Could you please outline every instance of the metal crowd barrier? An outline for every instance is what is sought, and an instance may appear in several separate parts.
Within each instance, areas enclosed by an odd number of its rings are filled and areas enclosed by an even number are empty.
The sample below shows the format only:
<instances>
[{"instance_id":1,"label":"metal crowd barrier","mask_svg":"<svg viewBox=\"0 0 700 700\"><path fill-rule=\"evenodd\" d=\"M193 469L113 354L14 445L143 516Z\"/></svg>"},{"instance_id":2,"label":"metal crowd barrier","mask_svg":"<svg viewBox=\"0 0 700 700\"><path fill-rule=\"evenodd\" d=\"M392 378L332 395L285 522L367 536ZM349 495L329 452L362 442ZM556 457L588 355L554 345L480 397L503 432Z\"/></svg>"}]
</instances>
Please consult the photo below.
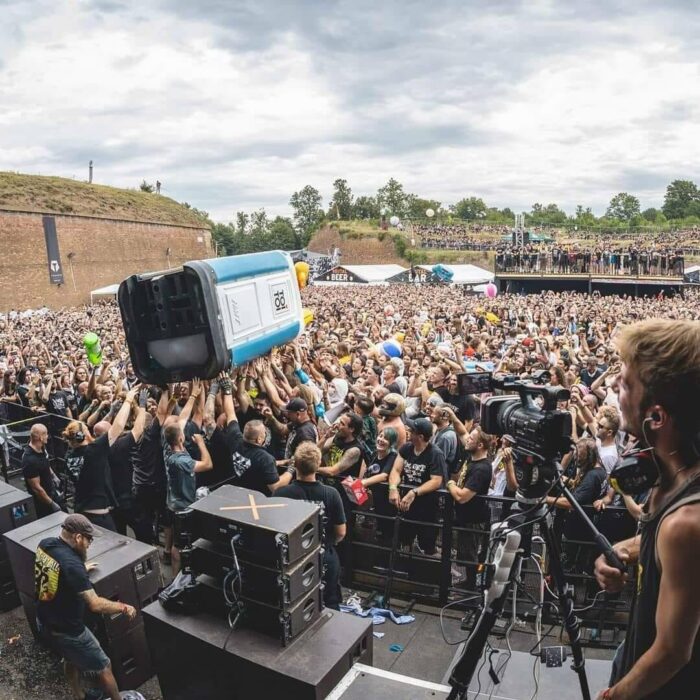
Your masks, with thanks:
<instances>
[{"instance_id":1,"label":"metal crowd barrier","mask_svg":"<svg viewBox=\"0 0 700 700\"><path fill-rule=\"evenodd\" d=\"M343 561L346 585L365 590L376 590L388 607L392 597L433 606L453 605L466 611L480 604L480 594L475 583L481 579L491 523L501 520L500 508L509 508L515 499L484 496L474 497L489 502L491 518L486 530L476 526L464 527L456 524L452 497L442 488L439 492L435 522L429 523L410 519L410 511L393 515L378 513L371 509L357 508L352 512ZM625 635L632 597L632 583L621 594L611 595L601 592L592 574L592 563L599 552L594 541L568 540L562 537L562 561L582 626L582 638L587 645L614 649ZM522 620L534 619L539 605L540 567L547 583L550 552L546 552L535 523L532 535L532 551L539 560L524 559L516 600L516 615ZM401 547L401 532L407 525L437 531L436 554L428 555L415 546ZM473 532L482 541L475 559L462 558L458 555L460 537L469 537ZM587 514L596 519L600 528L605 531L605 521L627 516L624 508L607 507L601 514L586 505ZM547 590L542 620L546 624L557 624L559 617L556 598ZM507 618L512 609L510 601L503 611Z\"/></svg>"}]
</instances>

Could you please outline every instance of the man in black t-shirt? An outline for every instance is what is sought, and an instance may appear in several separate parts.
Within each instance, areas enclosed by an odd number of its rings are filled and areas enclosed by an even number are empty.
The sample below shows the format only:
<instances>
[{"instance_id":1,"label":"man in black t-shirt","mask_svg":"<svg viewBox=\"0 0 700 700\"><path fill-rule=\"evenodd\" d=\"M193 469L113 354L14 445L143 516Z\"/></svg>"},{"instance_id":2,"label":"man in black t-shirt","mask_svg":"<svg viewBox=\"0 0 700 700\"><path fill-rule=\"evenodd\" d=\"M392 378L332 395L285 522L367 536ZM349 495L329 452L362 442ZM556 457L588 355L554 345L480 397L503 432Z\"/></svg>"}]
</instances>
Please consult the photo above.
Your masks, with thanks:
<instances>
[{"instance_id":1,"label":"man in black t-shirt","mask_svg":"<svg viewBox=\"0 0 700 700\"><path fill-rule=\"evenodd\" d=\"M266 437L265 425L259 420L249 421L241 433L234 407L230 382L222 382L223 408L227 424L223 435L232 457L234 475L230 483L245 488L255 490L267 495L290 483L294 473L294 468L290 466L280 478L275 460L263 447Z\"/></svg>"},{"instance_id":2,"label":"man in black t-shirt","mask_svg":"<svg viewBox=\"0 0 700 700\"><path fill-rule=\"evenodd\" d=\"M321 452L317 446L307 441L298 446L293 456L298 479L290 485L282 487L275 492L275 496L314 502L321 506L324 529L324 603L328 608L339 609L341 594L339 581L340 573L340 563L336 546L346 535L346 520L340 496L335 489L320 483L315 478L321 463Z\"/></svg>"},{"instance_id":3,"label":"man in black t-shirt","mask_svg":"<svg viewBox=\"0 0 700 700\"><path fill-rule=\"evenodd\" d=\"M149 544L156 543L154 528L157 515L163 516L166 511L167 480L161 440L161 430L168 414L169 400L169 391L165 388L160 395L155 417L147 417L143 434L132 462L133 470L132 474L135 509L135 521L139 530L134 532L139 540Z\"/></svg>"},{"instance_id":4,"label":"man in black t-shirt","mask_svg":"<svg viewBox=\"0 0 700 700\"><path fill-rule=\"evenodd\" d=\"M436 492L441 486L446 468L445 457L439 448L430 442L433 430L432 422L424 417L414 421L410 442L403 445L400 449L389 477L389 501L412 520L416 520L428 523L437 523L438 513L438 500ZM438 528L417 526L411 523L401 523L401 543L410 547L417 535L420 548L428 555L434 554Z\"/></svg>"},{"instance_id":5,"label":"man in black t-shirt","mask_svg":"<svg viewBox=\"0 0 700 700\"><path fill-rule=\"evenodd\" d=\"M87 574L95 565L86 564L87 551L93 538L101 534L83 515L74 514L65 517L59 537L49 537L41 540L36 551L34 572L37 603L37 623L40 633L45 640L65 661L64 669L75 698L81 699L86 696L80 685L80 672L96 677L103 691L113 700L118 700L121 696L112 672L109 659L92 633L85 625L83 620L85 608L96 614L125 615L130 619L135 619L136 610L131 606L121 602L116 602L97 596Z\"/></svg>"},{"instance_id":6,"label":"man in black t-shirt","mask_svg":"<svg viewBox=\"0 0 700 700\"><path fill-rule=\"evenodd\" d=\"M447 489L455 502L455 522L457 526L467 528L467 531L456 531L458 559L469 562L466 566L466 587L470 590L475 589L478 564L481 560L480 553L486 532L490 525L490 510L487 502L482 498L476 497L487 495L491 482L493 469L488 454L494 439L477 426L466 435L463 444L470 457L460 471L457 481L451 480L447 481Z\"/></svg>"},{"instance_id":7,"label":"man in black t-shirt","mask_svg":"<svg viewBox=\"0 0 700 700\"><path fill-rule=\"evenodd\" d=\"M92 438L86 426L78 421L72 421L63 433L69 444L69 450L66 456L66 468L69 474L76 482L75 501L75 511L85 515L92 522L113 531L117 531L110 512L117 505L112 488L109 464L109 451L111 446L122 432L126 424L136 392L133 388L127 393L124 401L108 431L96 439Z\"/></svg>"},{"instance_id":8,"label":"man in black t-shirt","mask_svg":"<svg viewBox=\"0 0 700 700\"><path fill-rule=\"evenodd\" d=\"M147 532L139 532L140 522L136 516L133 488L133 454L138 451L138 444L143 435L146 419L145 398L144 394L142 404L138 406L132 428L122 433L110 447L108 456L112 487L117 504L112 513L117 532L123 535L127 535L127 525L131 527L135 534L147 537ZM95 425L95 433L96 437L109 430L109 424L102 422Z\"/></svg>"},{"instance_id":9,"label":"man in black t-shirt","mask_svg":"<svg viewBox=\"0 0 700 700\"><path fill-rule=\"evenodd\" d=\"M63 505L57 491L58 479L50 467L46 446L49 436L47 428L42 424L34 424L30 431L30 442L25 446L21 464L27 490L33 496L37 517L40 518L62 509Z\"/></svg>"},{"instance_id":10,"label":"man in black t-shirt","mask_svg":"<svg viewBox=\"0 0 700 700\"><path fill-rule=\"evenodd\" d=\"M297 397L290 400L285 408L288 424L283 424L276 420L270 408L264 410L265 419L275 433L281 437L286 437L285 458L277 461L277 466L289 466L297 447L303 442L308 441L316 444L318 437L318 432L309 415L308 406L304 399Z\"/></svg>"}]
</instances>

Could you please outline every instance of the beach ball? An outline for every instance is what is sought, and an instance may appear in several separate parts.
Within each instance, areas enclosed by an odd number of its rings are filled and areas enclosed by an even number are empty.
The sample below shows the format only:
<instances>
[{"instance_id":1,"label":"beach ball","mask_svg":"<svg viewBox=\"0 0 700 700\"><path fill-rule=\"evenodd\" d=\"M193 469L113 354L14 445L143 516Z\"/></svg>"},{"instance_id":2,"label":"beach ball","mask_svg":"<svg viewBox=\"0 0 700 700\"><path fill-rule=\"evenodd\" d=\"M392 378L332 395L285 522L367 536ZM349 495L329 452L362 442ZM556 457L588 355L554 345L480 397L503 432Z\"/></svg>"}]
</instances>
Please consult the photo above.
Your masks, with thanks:
<instances>
[{"instance_id":1,"label":"beach ball","mask_svg":"<svg viewBox=\"0 0 700 700\"><path fill-rule=\"evenodd\" d=\"M390 224L395 227L398 226L399 222L400 221L398 216L395 215L390 218Z\"/></svg>"},{"instance_id":2,"label":"beach ball","mask_svg":"<svg viewBox=\"0 0 700 700\"><path fill-rule=\"evenodd\" d=\"M435 213L433 209L432 208L428 208L425 213L428 218L432 218L433 217Z\"/></svg>"},{"instance_id":3,"label":"beach ball","mask_svg":"<svg viewBox=\"0 0 700 700\"><path fill-rule=\"evenodd\" d=\"M497 296L498 290L495 284L490 282L486 285L485 292L486 297L493 299Z\"/></svg>"},{"instance_id":4,"label":"beach ball","mask_svg":"<svg viewBox=\"0 0 700 700\"><path fill-rule=\"evenodd\" d=\"M390 358L400 357L402 353L402 348L400 343L395 339L389 339L380 344L380 350L386 355Z\"/></svg>"}]
</instances>

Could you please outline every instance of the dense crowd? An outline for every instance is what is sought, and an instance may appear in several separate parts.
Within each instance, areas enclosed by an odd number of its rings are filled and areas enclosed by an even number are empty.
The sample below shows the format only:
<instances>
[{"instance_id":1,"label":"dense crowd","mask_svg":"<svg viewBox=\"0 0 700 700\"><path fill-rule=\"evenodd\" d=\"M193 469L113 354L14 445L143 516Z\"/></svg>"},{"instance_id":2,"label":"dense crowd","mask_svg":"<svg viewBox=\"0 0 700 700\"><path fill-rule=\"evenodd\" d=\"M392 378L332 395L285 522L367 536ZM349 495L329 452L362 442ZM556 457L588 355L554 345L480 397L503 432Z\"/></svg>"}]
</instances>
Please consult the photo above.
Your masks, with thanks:
<instances>
[{"instance_id":1,"label":"dense crowd","mask_svg":"<svg viewBox=\"0 0 700 700\"><path fill-rule=\"evenodd\" d=\"M608 241L591 247L580 244L528 244L521 248L512 245L498 246L496 254L496 272L567 274L580 273L641 276L682 276L684 272L684 254L682 249L668 244L652 244L648 243L623 245L613 243Z\"/></svg>"},{"instance_id":2,"label":"dense crowd","mask_svg":"<svg viewBox=\"0 0 700 700\"><path fill-rule=\"evenodd\" d=\"M345 477L361 478L373 494L373 507L382 514L410 511L413 520L436 522L440 516L435 491L447 487L457 504L457 523L477 531L487 528L493 510L474 496L514 494L511 443L486 434L478 427L478 396L464 396L458 391L458 374L485 368L572 389L570 399L559 406L572 413L576 455L570 475L576 497L587 506L623 501L606 486L606 477L627 442L620 425L615 381L619 367L614 338L624 324L647 318L700 319L700 296L691 292L685 299L609 297L568 293L486 298L466 295L455 288L405 286L399 294L384 287L308 287L302 296L316 318L297 341L219 380L164 387L142 386L133 372L116 304L106 303L55 312L46 310L0 318L0 405L7 418L49 413L48 429L32 428L32 442L25 450L24 476L42 514L64 507L63 489L41 456L50 432L64 436L65 476L75 492L73 507L96 523L125 532L128 525L141 540L153 541L156 518L167 525L170 513L193 502L196 488L228 481L269 493L295 481L295 451L305 440L319 447L318 477L338 490L343 507L337 526L349 519L354 508L339 480ZM405 529L401 541L428 554L435 552L435 530ZM81 338L90 330L101 338L103 364L91 368ZM481 539L467 533L458 545L459 560L476 561ZM386 340L401 344L401 357L391 357L380 349ZM577 523L571 515L563 534L575 539ZM103 445L101 457L92 445Z\"/></svg>"}]
</instances>

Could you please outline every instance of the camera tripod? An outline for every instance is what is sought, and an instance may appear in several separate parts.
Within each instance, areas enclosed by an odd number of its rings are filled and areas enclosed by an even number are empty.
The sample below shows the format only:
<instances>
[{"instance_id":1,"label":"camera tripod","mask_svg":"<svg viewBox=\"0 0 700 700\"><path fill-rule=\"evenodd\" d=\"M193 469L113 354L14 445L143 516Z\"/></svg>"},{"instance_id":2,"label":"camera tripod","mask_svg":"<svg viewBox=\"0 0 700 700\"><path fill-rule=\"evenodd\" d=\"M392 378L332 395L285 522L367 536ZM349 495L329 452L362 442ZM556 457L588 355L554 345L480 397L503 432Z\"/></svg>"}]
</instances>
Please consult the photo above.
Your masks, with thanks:
<instances>
[{"instance_id":1,"label":"camera tripod","mask_svg":"<svg viewBox=\"0 0 700 700\"><path fill-rule=\"evenodd\" d=\"M462 653L452 670L449 681L451 688L448 700L466 700L470 683L480 661L488 638L505 605L509 592L520 573L522 560L530 555L533 525L540 523L542 536L550 556L550 572L554 582L561 616L570 641L573 659L572 669L577 673L583 700L591 700L580 637L580 625L575 613L571 590L566 580L561 560L560 547L548 516L550 509L544 502L544 497L529 499L519 491L512 513L506 520L492 525L488 551L493 552L486 563L488 585L485 590L482 610ZM625 566L613 550L609 541L600 533L571 493L558 479L548 491L553 495L566 497L575 512L587 526L609 563L624 572ZM559 474L558 464L555 473Z\"/></svg>"}]
</instances>

